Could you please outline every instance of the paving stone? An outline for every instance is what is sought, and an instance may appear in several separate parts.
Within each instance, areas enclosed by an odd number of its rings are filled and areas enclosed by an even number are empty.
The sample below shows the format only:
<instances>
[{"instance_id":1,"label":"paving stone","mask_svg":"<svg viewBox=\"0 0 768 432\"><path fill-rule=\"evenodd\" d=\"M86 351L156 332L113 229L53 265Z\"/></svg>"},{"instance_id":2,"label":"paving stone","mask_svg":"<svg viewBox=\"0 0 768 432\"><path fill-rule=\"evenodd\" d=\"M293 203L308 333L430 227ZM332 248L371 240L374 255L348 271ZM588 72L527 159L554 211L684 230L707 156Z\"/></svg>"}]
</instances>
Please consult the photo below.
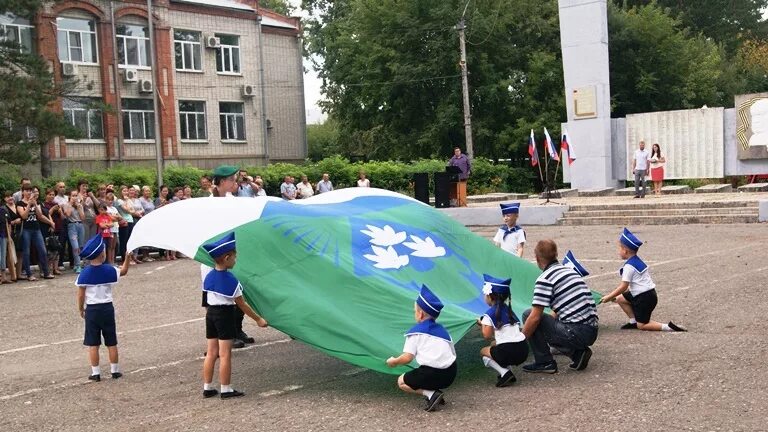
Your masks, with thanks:
<instances>
[{"instance_id":1,"label":"paving stone","mask_svg":"<svg viewBox=\"0 0 768 432\"><path fill-rule=\"evenodd\" d=\"M661 189L662 194L685 194L693 192L690 187L686 185L671 185L669 186L665 186Z\"/></svg>"},{"instance_id":2,"label":"paving stone","mask_svg":"<svg viewBox=\"0 0 768 432\"><path fill-rule=\"evenodd\" d=\"M578 197L591 197L610 196L615 194L615 188L600 188L602 189L584 190L578 190Z\"/></svg>"},{"instance_id":3,"label":"paving stone","mask_svg":"<svg viewBox=\"0 0 768 432\"><path fill-rule=\"evenodd\" d=\"M751 183L753 184L749 184L738 187L738 191L741 192L764 192L768 191L768 183Z\"/></svg>"},{"instance_id":4,"label":"paving stone","mask_svg":"<svg viewBox=\"0 0 768 432\"><path fill-rule=\"evenodd\" d=\"M695 193L728 193L733 192L733 188L731 184L710 184L699 187L694 190Z\"/></svg>"}]
</instances>

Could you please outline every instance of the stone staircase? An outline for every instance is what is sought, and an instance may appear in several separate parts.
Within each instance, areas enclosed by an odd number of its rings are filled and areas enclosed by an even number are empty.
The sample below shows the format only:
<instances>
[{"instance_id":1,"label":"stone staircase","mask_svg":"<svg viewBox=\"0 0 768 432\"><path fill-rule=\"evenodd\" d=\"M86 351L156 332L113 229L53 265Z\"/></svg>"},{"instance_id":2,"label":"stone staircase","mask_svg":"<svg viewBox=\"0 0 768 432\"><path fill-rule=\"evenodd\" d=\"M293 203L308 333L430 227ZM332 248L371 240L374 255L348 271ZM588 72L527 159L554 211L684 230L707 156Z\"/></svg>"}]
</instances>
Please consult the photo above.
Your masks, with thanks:
<instances>
[{"instance_id":1,"label":"stone staircase","mask_svg":"<svg viewBox=\"0 0 768 432\"><path fill-rule=\"evenodd\" d=\"M653 202L643 201L638 203L572 205L559 221L559 225L577 226L582 225L663 225L701 224L758 223L758 203L753 201L722 201L686 202Z\"/></svg>"}]
</instances>

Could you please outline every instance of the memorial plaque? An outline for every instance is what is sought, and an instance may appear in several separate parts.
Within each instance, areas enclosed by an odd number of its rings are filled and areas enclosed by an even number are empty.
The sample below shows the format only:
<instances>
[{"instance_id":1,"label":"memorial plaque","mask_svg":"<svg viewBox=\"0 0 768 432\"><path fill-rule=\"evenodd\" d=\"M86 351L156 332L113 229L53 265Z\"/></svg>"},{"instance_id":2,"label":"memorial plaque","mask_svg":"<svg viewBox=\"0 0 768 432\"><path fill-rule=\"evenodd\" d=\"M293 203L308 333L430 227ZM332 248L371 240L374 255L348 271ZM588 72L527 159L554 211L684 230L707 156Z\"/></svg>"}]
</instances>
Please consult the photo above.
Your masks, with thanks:
<instances>
[{"instance_id":1,"label":"memorial plaque","mask_svg":"<svg viewBox=\"0 0 768 432\"><path fill-rule=\"evenodd\" d=\"M597 106L596 99L596 92L594 86L590 86L573 89L574 119L582 119L595 118L597 117L596 106Z\"/></svg>"}]
</instances>

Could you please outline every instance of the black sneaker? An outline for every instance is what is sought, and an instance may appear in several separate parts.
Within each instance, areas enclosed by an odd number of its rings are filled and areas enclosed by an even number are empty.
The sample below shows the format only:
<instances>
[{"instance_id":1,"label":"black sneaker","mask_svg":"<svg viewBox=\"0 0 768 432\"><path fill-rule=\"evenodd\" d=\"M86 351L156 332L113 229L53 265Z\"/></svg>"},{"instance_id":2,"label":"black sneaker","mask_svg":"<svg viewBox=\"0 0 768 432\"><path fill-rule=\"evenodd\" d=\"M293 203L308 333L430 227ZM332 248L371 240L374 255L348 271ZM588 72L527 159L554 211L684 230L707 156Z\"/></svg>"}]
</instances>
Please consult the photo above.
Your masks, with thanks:
<instances>
[{"instance_id":1,"label":"black sneaker","mask_svg":"<svg viewBox=\"0 0 768 432\"><path fill-rule=\"evenodd\" d=\"M575 351L572 357L572 362L569 366L571 369L580 371L585 369L587 367L592 354L592 350L588 347L583 350L579 350Z\"/></svg>"},{"instance_id":2,"label":"black sneaker","mask_svg":"<svg viewBox=\"0 0 768 432\"><path fill-rule=\"evenodd\" d=\"M234 339L232 347L236 349L243 348L245 347L245 342L239 339Z\"/></svg>"},{"instance_id":3,"label":"black sneaker","mask_svg":"<svg viewBox=\"0 0 768 432\"><path fill-rule=\"evenodd\" d=\"M504 375L499 377L496 384L496 387L505 387L510 385L516 382L516 378L512 372L513 371L507 371Z\"/></svg>"},{"instance_id":4,"label":"black sneaker","mask_svg":"<svg viewBox=\"0 0 768 432\"><path fill-rule=\"evenodd\" d=\"M245 395L245 393L235 390L228 392L222 392L220 395L221 399L226 399L231 398L240 397Z\"/></svg>"},{"instance_id":5,"label":"black sneaker","mask_svg":"<svg viewBox=\"0 0 768 432\"><path fill-rule=\"evenodd\" d=\"M115 373L111 373L112 380L113 379L118 379L122 377L124 375L120 372L113 372Z\"/></svg>"},{"instance_id":6,"label":"black sneaker","mask_svg":"<svg viewBox=\"0 0 768 432\"><path fill-rule=\"evenodd\" d=\"M210 398L216 396L219 392L215 389L212 389L208 390L203 390L203 397L206 398Z\"/></svg>"},{"instance_id":7,"label":"black sneaker","mask_svg":"<svg viewBox=\"0 0 768 432\"><path fill-rule=\"evenodd\" d=\"M88 379L96 382L100 382L100 375L98 374L94 374L96 375L90 375L88 378Z\"/></svg>"},{"instance_id":8,"label":"black sneaker","mask_svg":"<svg viewBox=\"0 0 768 432\"><path fill-rule=\"evenodd\" d=\"M668 324L668 325L673 331L678 332L686 332L688 331L684 328L677 325L670 321Z\"/></svg>"},{"instance_id":9,"label":"black sneaker","mask_svg":"<svg viewBox=\"0 0 768 432\"><path fill-rule=\"evenodd\" d=\"M557 364L555 361L551 361L547 363L533 363L526 365L522 368L525 372L534 373L544 373L553 374L558 372Z\"/></svg>"},{"instance_id":10,"label":"black sneaker","mask_svg":"<svg viewBox=\"0 0 768 432\"><path fill-rule=\"evenodd\" d=\"M625 330L634 330L638 329L637 324L635 323L630 323L628 322L620 327L620 329Z\"/></svg>"},{"instance_id":11,"label":"black sneaker","mask_svg":"<svg viewBox=\"0 0 768 432\"><path fill-rule=\"evenodd\" d=\"M250 344L255 343L255 339L252 337L248 336L245 332L241 332L238 336L237 338L247 344Z\"/></svg>"},{"instance_id":12,"label":"black sneaker","mask_svg":"<svg viewBox=\"0 0 768 432\"><path fill-rule=\"evenodd\" d=\"M428 412L431 412L435 410L440 403L440 402L443 398L443 394L440 390L436 390L432 396L432 397L428 399L427 405L425 409L424 410Z\"/></svg>"}]
</instances>

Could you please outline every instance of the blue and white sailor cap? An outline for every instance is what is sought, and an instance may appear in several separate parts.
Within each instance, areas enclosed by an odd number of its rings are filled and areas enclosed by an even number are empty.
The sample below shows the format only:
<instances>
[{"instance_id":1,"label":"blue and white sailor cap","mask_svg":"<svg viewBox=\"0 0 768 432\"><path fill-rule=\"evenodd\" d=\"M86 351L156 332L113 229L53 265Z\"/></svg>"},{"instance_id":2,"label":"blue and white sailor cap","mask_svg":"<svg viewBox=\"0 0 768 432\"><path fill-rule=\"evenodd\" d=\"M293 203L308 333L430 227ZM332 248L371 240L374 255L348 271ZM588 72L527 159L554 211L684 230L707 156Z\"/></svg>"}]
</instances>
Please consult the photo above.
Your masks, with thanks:
<instances>
[{"instance_id":1,"label":"blue and white sailor cap","mask_svg":"<svg viewBox=\"0 0 768 432\"><path fill-rule=\"evenodd\" d=\"M644 243L639 239L625 227L619 239L620 242L629 249L633 251L637 252L640 246Z\"/></svg>"},{"instance_id":2,"label":"blue and white sailor cap","mask_svg":"<svg viewBox=\"0 0 768 432\"><path fill-rule=\"evenodd\" d=\"M234 230L223 237L217 240L203 245L204 250L214 259L219 257L223 255L236 249L235 235Z\"/></svg>"},{"instance_id":3,"label":"blue and white sailor cap","mask_svg":"<svg viewBox=\"0 0 768 432\"><path fill-rule=\"evenodd\" d=\"M518 214L519 212L520 204L519 202L515 202L513 203L505 204L501 203L500 205L502 213L502 215L511 214Z\"/></svg>"},{"instance_id":4,"label":"blue and white sailor cap","mask_svg":"<svg viewBox=\"0 0 768 432\"><path fill-rule=\"evenodd\" d=\"M416 304L425 312L434 318L437 318L444 306L440 300L426 285L422 285L422 287L418 297L416 300Z\"/></svg>"},{"instance_id":5,"label":"blue and white sailor cap","mask_svg":"<svg viewBox=\"0 0 768 432\"><path fill-rule=\"evenodd\" d=\"M79 255L81 259L90 260L94 259L97 257L104 251L105 247L104 241L101 235L97 234L86 242L81 251Z\"/></svg>"},{"instance_id":6,"label":"blue and white sailor cap","mask_svg":"<svg viewBox=\"0 0 768 432\"><path fill-rule=\"evenodd\" d=\"M573 268L580 276L585 277L590 273L584 268L569 249L565 255L562 264L569 267Z\"/></svg>"},{"instance_id":7,"label":"blue and white sailor cap","mask_svg":"<svg viewBox=\"0 0 768 432\"><path fill-rule=\"evenodd\" d=\"M488 295L492 293L501 294L510 294L510 287L511 279L502 280L491 276L487 274L483 275L484 280L484 284L482 289L483 295Z\"/></svg>"}]
</instances>

